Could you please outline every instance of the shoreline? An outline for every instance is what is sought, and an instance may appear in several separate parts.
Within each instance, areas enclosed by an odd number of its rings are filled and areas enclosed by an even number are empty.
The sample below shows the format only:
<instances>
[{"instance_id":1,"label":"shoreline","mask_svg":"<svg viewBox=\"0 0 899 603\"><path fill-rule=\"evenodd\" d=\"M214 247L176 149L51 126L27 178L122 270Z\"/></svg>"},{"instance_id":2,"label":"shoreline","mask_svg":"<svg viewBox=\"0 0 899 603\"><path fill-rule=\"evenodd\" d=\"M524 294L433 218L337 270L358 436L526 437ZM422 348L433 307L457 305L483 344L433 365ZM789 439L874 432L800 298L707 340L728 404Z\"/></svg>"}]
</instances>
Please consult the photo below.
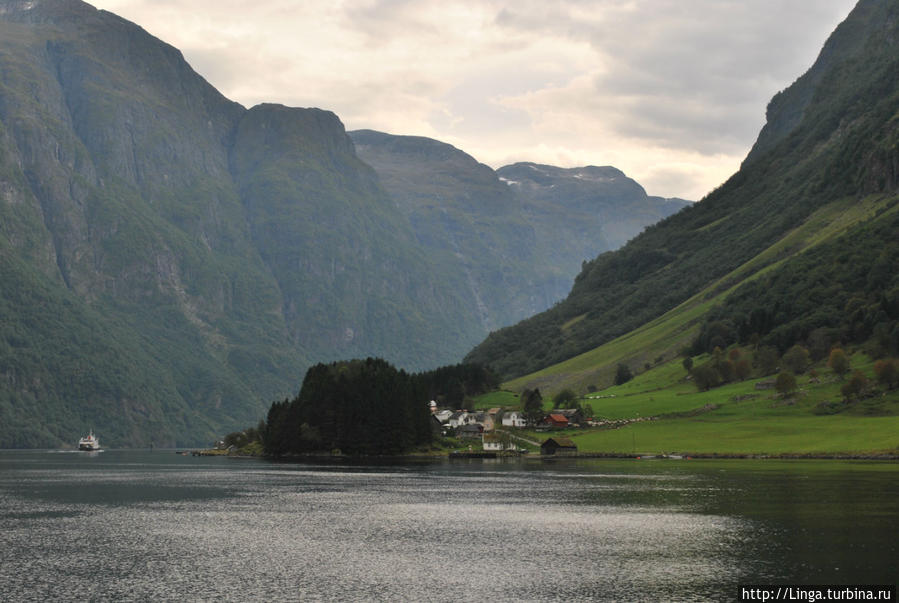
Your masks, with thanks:
<instances>
[{"instance_id":1,"label":"shoreline","mask_svg":"<svg viewBox=\"0 0 899 603\"><path fill-rule=\"evenodd\" d=\"M663 454L643 453L639 454L629 453L619 453L586 452L574 455L570 458L631 458L637 460L661 459L670 460L723 459L766 460L764 459L781 460L787 459L798 460L875 460L894 461L899 460L899 453L885 453L881 454L871 453L775 453L771 454L763 453L679 453Z\"/></svg>"},{"instance_id":2,"label":"shoreline","mask_svg":"<svg viewBox=\"0 0 899 603\"><path fill-rule=\"evenodd\" d=\"M844 460L885 461L899 461L899 452L815 453L717 453L713 452L691 453L687 452L661 453L580 452L572 455L541 455L537 453L522 455L496 455L497 459L542 460L581 459L685 460L731 459L736 460ZM214 456L239 459L264 459L273 461L338 459L397 460L414 460L418 461L451 458L452 452L444 451L437 453L415 453L396 455L335 455L327 452L280 456L254 455L230 453L207 449L177 448L179 449L155 449L161 453L172 453L183 456ZM74 449L15 448L0 450L4 452L49 451L66 452L82 452ZM463 453L455 455L457 459L483 457L479 451L469 456L467 450ZM153 450L140 448L121 448L116 450Z\"/></svg>"},{"instance_id":3,"label":"shoreline","mask_svg":"<svg viewBox=\"0 0 899 603\"><path fill-rule=\"evenodd\" d=\"M505 460L510 459L520 461L536 460L548 461L588 459L649 460L850 460L892 462L899 461L899 453L780 453L774 454L752 453L635 453L589 452L567 455L499 455L489 456L481 452L463 453L388 455L333 455L329 453L277 456L210 453L199 450L190 452L192 456L221 456L226 458L247 459L263 459L273 461L295 461L332 459L337 460L376 460L389 461L393 460L418 461L443 459L458 460Z\"/></svg>"}]
</instances>

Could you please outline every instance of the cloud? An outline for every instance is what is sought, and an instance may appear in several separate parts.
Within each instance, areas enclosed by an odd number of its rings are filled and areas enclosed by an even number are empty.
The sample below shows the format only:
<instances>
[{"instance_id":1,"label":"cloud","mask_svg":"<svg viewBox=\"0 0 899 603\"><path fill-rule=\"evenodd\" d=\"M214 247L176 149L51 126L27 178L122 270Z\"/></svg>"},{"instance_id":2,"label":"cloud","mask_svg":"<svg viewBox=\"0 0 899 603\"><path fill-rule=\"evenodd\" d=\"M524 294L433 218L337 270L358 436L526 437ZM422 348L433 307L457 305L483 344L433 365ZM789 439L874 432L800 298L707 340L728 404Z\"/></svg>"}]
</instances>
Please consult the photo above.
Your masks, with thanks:
<instances>
[{"instance_id":1,"label":"cloud","mask_svg":"<svg viewBox=\"0 0 899 603\"><path fill-rule=\"evenodd\" d=\"M762 124L764 106L774 93L809 67L825 35L816 21L837 20L849 2L816 3L757 0L751 3L716 0L662 1L640 3L611 1L591 3L589 14L584 3L548 4L536 9L525 3L499 13L497 24L519 33L587 41L594 53L597 67L589 86L570 84L569 93L580 100L582 117L599 113L617 134L670 148L692 148L708 154L744 152ZM561 102L562 90L546 90L554 102ZM530 96L529 101L540 103L540 94Z\"/></svg>"},{"instance_id":2,"label":"cloud","mask_svg":"<svg viewBox=\"0 0 899 603\"><path fill-rule=\"evenodd\" d=\"M248 106L261 102L278 102L294 106L318 106L335 111L349 128L373 128L395 133L431 136L455 145L496 168L512 158L564 165L615 165L642 183L651 194L699 198L737 169L763 123L766 102L809 67L829 33L850 10L855 0L690 0L519 0L513 4L498 0L258 0L250 5L241 0L98 0L96 4L142 25L153 34L181 49L194 68L227 96Z\"/></svg>"}]
</instances>

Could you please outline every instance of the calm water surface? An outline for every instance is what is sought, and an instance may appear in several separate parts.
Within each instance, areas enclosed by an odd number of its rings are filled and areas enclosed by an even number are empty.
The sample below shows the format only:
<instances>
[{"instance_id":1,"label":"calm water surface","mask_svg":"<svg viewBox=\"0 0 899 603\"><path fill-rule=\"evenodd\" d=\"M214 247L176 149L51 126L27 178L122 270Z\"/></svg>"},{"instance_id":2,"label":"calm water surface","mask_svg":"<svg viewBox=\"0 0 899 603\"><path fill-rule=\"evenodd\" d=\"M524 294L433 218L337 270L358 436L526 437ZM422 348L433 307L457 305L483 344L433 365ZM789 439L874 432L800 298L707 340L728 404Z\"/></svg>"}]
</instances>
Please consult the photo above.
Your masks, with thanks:
<instances>
[{"instance_id":1,"label":"calm water surface","mask_svg":"<svg viewBox=\"0 0 899 603\"><path fill-rule=\"evenodd\" d=\"M735 600L738 583L896 583L899 554L899 465L857 462L781 461L611 461L607 460L362 463L352 461L293 464L241 459L181 457L170 452L106 451L101 453L0 451L0 584L4 601L115 600L565 601L592 600L648 601Z\"/></svg>"}]
</instances>

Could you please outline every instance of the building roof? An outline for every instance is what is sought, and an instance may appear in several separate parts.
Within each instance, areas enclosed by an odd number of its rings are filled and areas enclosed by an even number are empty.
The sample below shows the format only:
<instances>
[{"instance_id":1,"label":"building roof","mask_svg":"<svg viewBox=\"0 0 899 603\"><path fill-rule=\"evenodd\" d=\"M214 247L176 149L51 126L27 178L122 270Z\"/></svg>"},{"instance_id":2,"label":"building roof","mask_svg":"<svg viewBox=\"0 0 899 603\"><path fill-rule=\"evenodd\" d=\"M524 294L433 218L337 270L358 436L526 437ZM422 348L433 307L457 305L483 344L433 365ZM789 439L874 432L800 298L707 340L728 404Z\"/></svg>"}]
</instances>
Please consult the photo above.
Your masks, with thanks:
<instances>
[{"instance_id":1,"label":"building roof","mask_svg":"<svg viewBox=\"0 0 899 603\"><path fill-rule=\"evenodd\" d=\"M564 415L559 413L552 413L547 416L547 419L557 422L568 422L568 418Z\"/></svg>"},{"instance_id":2,"label":"building roof","mask_svg":"<svg viewBox=\"0 0 899 603\"><path fill-rule=\"evenodd\" d=\"M569 438L565 437L558 437L554 438L549 438L542 443L541 446L542 447L549 445L552 443L561 448L577 448L576 444Z\"/></svg>"},{"instance_id":3,"label":"building roof","mask_svg":"<svg viewBox=\"0 0 899 603\"><path fill-rule=\"evenodd\" d=\"M566 417L571 417L581 413L580 409L560 409L555 412L563 415Z\"/></svg>"}]
</instances>

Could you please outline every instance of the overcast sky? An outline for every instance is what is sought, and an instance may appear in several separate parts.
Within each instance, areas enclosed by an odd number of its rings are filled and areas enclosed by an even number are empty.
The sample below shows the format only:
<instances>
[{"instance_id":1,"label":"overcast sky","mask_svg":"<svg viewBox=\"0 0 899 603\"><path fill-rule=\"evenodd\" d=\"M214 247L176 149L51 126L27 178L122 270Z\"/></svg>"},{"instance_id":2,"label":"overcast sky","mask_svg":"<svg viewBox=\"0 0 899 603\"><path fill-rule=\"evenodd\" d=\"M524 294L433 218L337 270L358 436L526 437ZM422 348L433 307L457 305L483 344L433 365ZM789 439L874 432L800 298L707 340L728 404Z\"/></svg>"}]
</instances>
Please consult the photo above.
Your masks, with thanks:
<instances>
[{"instance_id":1,"label":"overcast sky","mask_svg":"<svg viewBox=\"0 0 899 603\"><path fill-rule=\"evenodd\" d=\"M699 199L737 170L763 124L766 102L810 67L827 37L855 4L853 0L468 0L142 0L97 0L90 3L123 16L181 50L192 67L229 98L248 107L264 101L336 111L348 130L368 128L394 133L429 136L452 144L495 168L517 161L532 161L563 166L614 165L642 184L650 194Z\"/></svg>"}]
</instances>

